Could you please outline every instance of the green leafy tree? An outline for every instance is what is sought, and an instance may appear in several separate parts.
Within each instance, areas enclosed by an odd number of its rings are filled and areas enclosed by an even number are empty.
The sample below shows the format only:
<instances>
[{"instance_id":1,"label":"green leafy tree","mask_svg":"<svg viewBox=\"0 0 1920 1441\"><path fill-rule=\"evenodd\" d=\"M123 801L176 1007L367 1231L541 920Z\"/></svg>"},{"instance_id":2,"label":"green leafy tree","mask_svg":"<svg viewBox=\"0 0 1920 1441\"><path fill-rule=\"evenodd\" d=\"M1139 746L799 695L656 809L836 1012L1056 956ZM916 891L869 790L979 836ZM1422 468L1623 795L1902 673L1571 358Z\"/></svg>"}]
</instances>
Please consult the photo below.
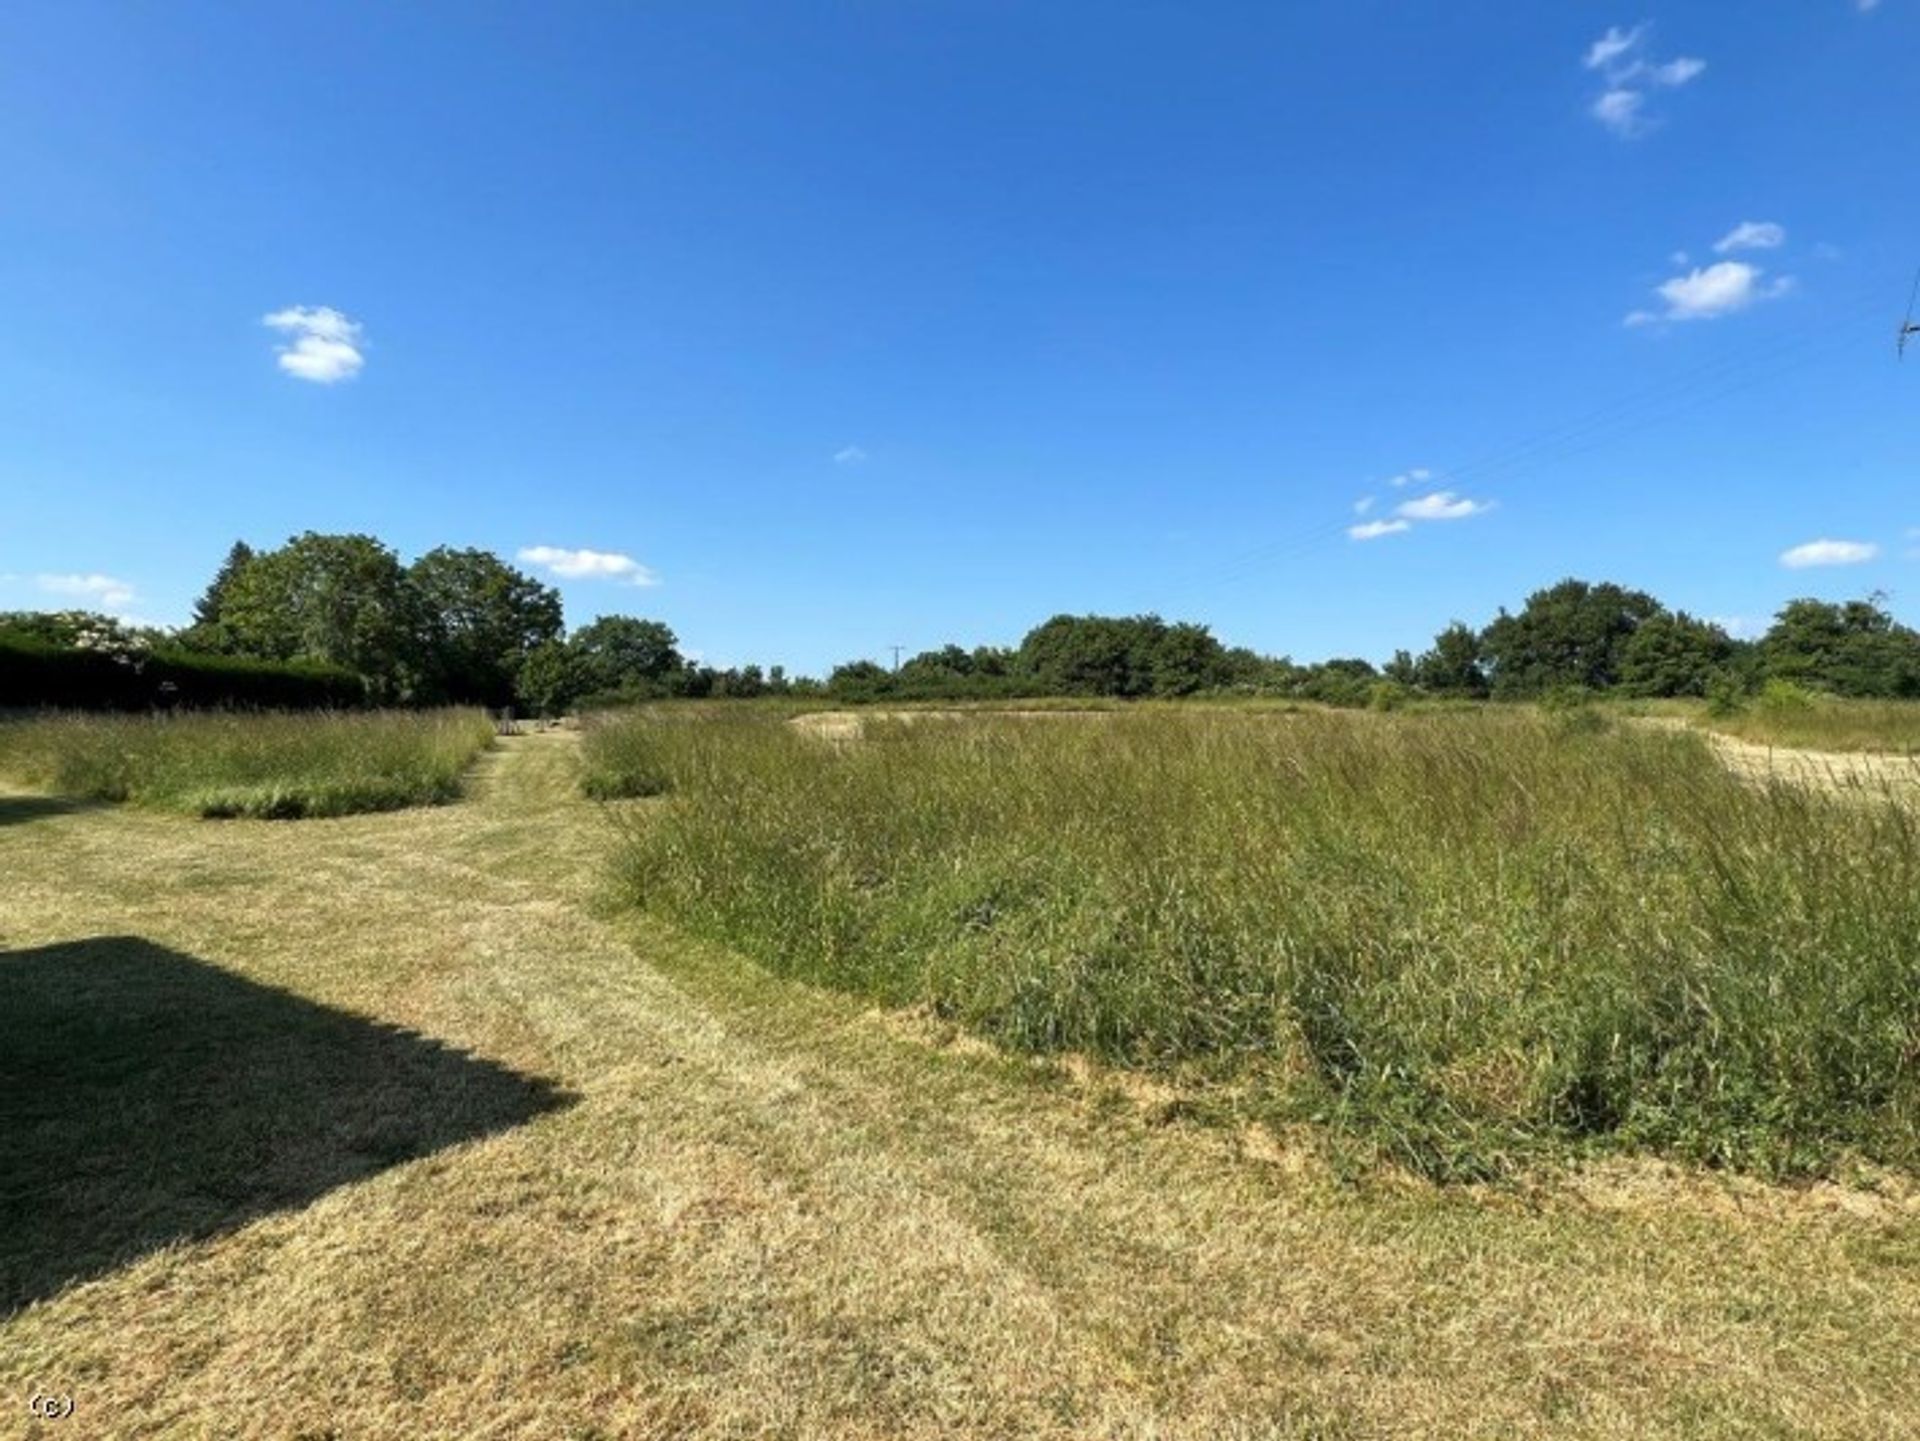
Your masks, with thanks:
<instances>
[{"instance_id":1,"label":"green leafy tree","mask_svg":"<svg viewBox=\"0 0 1920 1441\"><path fill-rule=\"evenodd\" d=\"M1414 662L1414 683L1423 690L1436 695L1485 697L1490 689L1482 660L1481 637L1470 627L1456 619L1435 636L1433 645Z\"/></svg>"},{"instance_id":2,"label":"green leafy tree","mask_svg":"<svg viewBox=\"0 0 1920 1441\"><path fill-rule=\"evenodd\" d=\"M206 589L195 603L192 622L179 636L180 643L187 648L212 652L226 652L234 649L233 638L222 620L226 599L237 577L252 561L257 553L244 541L236 540Z\"/></svg>"},{"instance_id":3,"label":"green leafy tree","mask_svg":"<svg viewBox=\"0 0 1920 1441\"><path fill-rule=\"evenodd\" d=\"M1570 578L1530 596L1517 616L1502 611L1481 636L1481 649L1496 695L1528 696L1569 686L1602 692L1618 683L1625 647L1640 624L1663 609L1651 595L1609 583L1593 584Z\"/></svg>"},{"instance_id":4,"label":"green leafy tree","mask_svg":"<svg viewBox=\"0 0 1920 1441\"><path fill-rule=\"evenodd\" d=\"M438 636L435 616L392 551L373 537L355 534L331 535L307 532L278 549L255 555L231 577L220 600L219 616L238 653L283 660L310 659L344 667L362 675L374 700L406 703L430 696Z\"/></svg>"},{"instance_id":5,"label":"green leafy tree","mask_svg":"<svg viewBox=\"0 0 1920 1441\"><path fill-rule=\"evenodd\" d=\"M575 632L569 643L579 670L584 694L623 692L636 695L665 694L670 676L686 667L673 631L661 622L626 616L603 616Z\"/></svg>"},{"instance_id":6,"label":"green leafy tree","mask_svg":"<svg viewBox=\"0 0 1920 1441\"><path fill-rule=\"evenodd\" d=\"M1897 623L1875 598L1836 604L1807 598L1792 600L1780 611L1760 646L1766 677L1844 695L1895 698L1920 696L1920 633Z\"/></svg>"},{"instance_id":7,"label":"green leafy tree","mask_svg":"<svg viewBox=\"0 0 1920 1441\"><path fill-rule=\"evenodd\" d=\"M535 648L560 637L564 625L559 593L483 550L439 547L419 557L408 570L408 578L435 617L435 668L440 690L449 698L495 706L506 706L515 696L515 677Z\"/></svg>"},{"instance_id":8,"label":"green leafy tree","mask_svg":"<svg viewBox=\"0 0 1920 1441\"><path fill-rule=\"evenodd\" d=\"M551 639L532 647L515 676L515 698L521 707L537 715L552 717L566 714L582 693L581 674L573 649L563 641Z\"/></svg>"},{"instance_id":9,"label":"green leafy tree","mask_svg":"<svg viewBox=\"0 0 1920 1441\"><path fill-rule=\"evenodd\" d=\"M1722 628L1683 613L1660 612L1643 620L1623 647L1618 682L1630 694L1649 697L1705 696L1716 675L1723 673L1735 656L1736 645Z\"/></svg>"},{"instance_id":10,"label":"green leafy tree","mask_svg":"<svg viewBox=\"0 0 1920 1441\"><path fill-rule=\"evenodd\" d=\"M836 666L829 675L826 686L827 693L836 699L856 703L871 701L894 693L896 677L883 667L869 660L857 660Z\"/></svg>"}]
</instances>

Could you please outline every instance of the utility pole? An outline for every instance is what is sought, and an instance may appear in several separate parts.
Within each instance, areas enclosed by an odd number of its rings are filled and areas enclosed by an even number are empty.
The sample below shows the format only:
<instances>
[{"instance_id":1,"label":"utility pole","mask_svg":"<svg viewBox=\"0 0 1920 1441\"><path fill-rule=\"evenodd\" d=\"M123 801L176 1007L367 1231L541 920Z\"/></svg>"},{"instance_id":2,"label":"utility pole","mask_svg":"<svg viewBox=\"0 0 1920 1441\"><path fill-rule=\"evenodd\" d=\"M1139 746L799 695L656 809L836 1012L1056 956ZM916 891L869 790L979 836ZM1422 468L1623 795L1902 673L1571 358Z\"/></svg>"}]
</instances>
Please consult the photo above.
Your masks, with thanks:
<instances>
[{"instance_id":1,"label":"utility pole","mask_svg":"<svg viewBox=\"0 0 1920 1441\"><path fill-rule=\"evenodd\" d=\"M904 646L900 644L894 644L889 647L893 654L893 671L897 673L900 663L900 656Z\"/></svg>"}]
</instances>

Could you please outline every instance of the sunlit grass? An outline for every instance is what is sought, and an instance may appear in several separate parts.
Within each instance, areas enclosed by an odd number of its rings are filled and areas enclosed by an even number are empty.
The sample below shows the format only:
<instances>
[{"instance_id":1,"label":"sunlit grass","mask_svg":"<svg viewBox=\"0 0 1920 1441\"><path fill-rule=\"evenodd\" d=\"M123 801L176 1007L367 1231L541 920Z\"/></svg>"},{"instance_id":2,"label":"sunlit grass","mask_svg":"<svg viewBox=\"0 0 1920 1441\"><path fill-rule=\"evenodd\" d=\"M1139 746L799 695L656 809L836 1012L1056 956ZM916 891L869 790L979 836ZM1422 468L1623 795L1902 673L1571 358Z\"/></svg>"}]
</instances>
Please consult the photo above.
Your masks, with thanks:
<instances>
[{"instance_id":1,"label":"sunlit grass","mask_svg":"<svg viewBox=\"0 0 1920 1441\"><path fill-rule=\"evenodd\" d=\"M251 713L156 716L57 716L0 725L0 773L19 783L76 799L131 803L211 817L321 817L445 802L458 796L461 773L492 740L492 725L480 711L446 710L427 712L261 714Z\"/></svg>"},{"instance_id":2,"label":"sunlit grass","mask_svg":"<svg viewBox=\"0 0 1920 1441\"><path fill-rule=\"evenodd\" d=\"M772 969L946 1015L1019 1050L1081 1050L1126 1064L1204 1072L1257 1112L1320 1117L1369 1136L1431 1175L1486 1175L1528 1154L1593 1144L1645 1146L1771 1172L1820 1171L1850 1151L1905 1164L1915 1158L1920 1020L1920 836L1913 813L1892 802L1847 805L1798 787L1734 780L1696 735L1504 710L1428 715L1268 715L1162 710L1042 724L984 717L866 724L863 741L831 743L776 722L681 713L626 717L589 744L589 775L607 755L668 799L629 838L622 871L631 902L744 951Z\"/></svg>"}]
</instances>

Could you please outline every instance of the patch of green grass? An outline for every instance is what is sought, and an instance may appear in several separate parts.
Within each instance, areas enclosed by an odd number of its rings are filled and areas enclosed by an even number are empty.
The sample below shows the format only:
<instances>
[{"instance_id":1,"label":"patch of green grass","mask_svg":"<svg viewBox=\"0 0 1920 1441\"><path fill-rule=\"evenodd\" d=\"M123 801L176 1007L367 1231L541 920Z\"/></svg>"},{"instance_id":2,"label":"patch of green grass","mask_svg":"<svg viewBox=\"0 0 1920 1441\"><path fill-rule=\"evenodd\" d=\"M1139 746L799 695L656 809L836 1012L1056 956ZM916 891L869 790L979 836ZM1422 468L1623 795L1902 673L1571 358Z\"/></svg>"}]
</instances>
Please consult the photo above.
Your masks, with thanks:
<instances>
[{"instance_id":1,"label":"patch of green grass","mask_svg":"<svg viewBox=\"0 0 1920 1441\"><path fill-rule=\"evenodd\" d=\"M333 816L446 802L458 796L462 772L492 740L493 728L483 712L453 709L429 712L156 715L143 717L68 715L0 724L0 773L22 784L76 799L125 802L208 817L292 818Z\"/></svg>"},{"instance_id":2,"label":"patch of green grass","mask_svg":"<svg viewBox=\"0 0 1920 1441\"><path fill-rule=\"evenodd\" d=\"M1753 700L1724 714L1710 716L1700 722L1715 731L1759 744L1832 751L1920 754L1920 701L1852 699L1816 694L1788 686L1775 685L1767 688Z\"/></svg>"},{"instance_id":3,"label":"patch of green grass","mask_svg":"<svg viewBox=\"0 0 1920 1441\"><path fill-rule=\"evenodd\" d=\"M1162 708L1042 725L980 715L929 725L872 718L857 741L828 742L765 720L632 715L611 723L596 745L670 795L658 813L632 829L621 864L630 902L747 953L771 969L956 1019L1017 1050L1082 1051L1124 1064L1202 1073L1256 1114L1312 1115L1365 1135L1420 1171L1449 1178L1494 1174L1529 1156L1593 1146L1643 1146L1770 1173L1821 1172L1850 1152L1906 1166L1920 1157L1920 821L1897 803L1849 804L1784 783L1744 784L1724 772L1699 736L1519 711L1290 715Z\"/></svg>"}]
</instances>

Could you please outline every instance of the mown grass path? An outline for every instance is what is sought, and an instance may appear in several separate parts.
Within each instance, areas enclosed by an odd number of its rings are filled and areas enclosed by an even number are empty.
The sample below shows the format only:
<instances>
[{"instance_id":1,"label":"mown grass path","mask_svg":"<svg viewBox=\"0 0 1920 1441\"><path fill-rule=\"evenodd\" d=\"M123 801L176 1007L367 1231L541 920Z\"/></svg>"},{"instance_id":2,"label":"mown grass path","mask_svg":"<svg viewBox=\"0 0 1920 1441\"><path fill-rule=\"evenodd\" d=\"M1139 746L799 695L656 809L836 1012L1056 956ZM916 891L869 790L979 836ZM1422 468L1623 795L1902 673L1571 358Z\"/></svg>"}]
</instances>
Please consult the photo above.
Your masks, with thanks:
<instances>
[{"instance_id":1,"label":"mown grass path","mask_svg":"<svg viewBox=\"0 0 1920 1441\"><path fill-rule=\"evenodd\" d=\"M1310 1138L1283 1144L1184 1122L1109 1083L956 1045L591 906L617 815L577 799L571 736L512 738L483 758L468 801L438 809L303 823L206 823L131 811L0 803L0 944L19 964L93 937L132 972L146 957L432 1044L432 1069L375 1047L351 1127L322 1111L296 1136L269 1103L333 1038L234 1053L232 1086L195 1103L239 1108L245 1157L210 1178L205 1152L129 1177L106 1155L57 1185L171 1196L214 1227L132 1217L124 1253L0 1320L0 1431L59 1436L1833 1436L1920 1435L1920 1211L1911 1198L1820 1187L1792 1192L1627 1163L1524 1191L1444 1191L1387 1178L1340 1184ZM484 1115L461 1056L548 1082L566 1103ZM0 1198L30 1206L53 1184L46 1135L32 1133L41 1175L4 1174ZM73 1420L31 1424L25 1408L35 1389L75 1397ZM27 1075L0 1102L0 1141L25 1135ZM142 1097L139 1047L102 1084ZM133 1014L118 1036L166 1037ZM0 994L0 1028L28 1023Z\"/></svg>"}]
</instances>

